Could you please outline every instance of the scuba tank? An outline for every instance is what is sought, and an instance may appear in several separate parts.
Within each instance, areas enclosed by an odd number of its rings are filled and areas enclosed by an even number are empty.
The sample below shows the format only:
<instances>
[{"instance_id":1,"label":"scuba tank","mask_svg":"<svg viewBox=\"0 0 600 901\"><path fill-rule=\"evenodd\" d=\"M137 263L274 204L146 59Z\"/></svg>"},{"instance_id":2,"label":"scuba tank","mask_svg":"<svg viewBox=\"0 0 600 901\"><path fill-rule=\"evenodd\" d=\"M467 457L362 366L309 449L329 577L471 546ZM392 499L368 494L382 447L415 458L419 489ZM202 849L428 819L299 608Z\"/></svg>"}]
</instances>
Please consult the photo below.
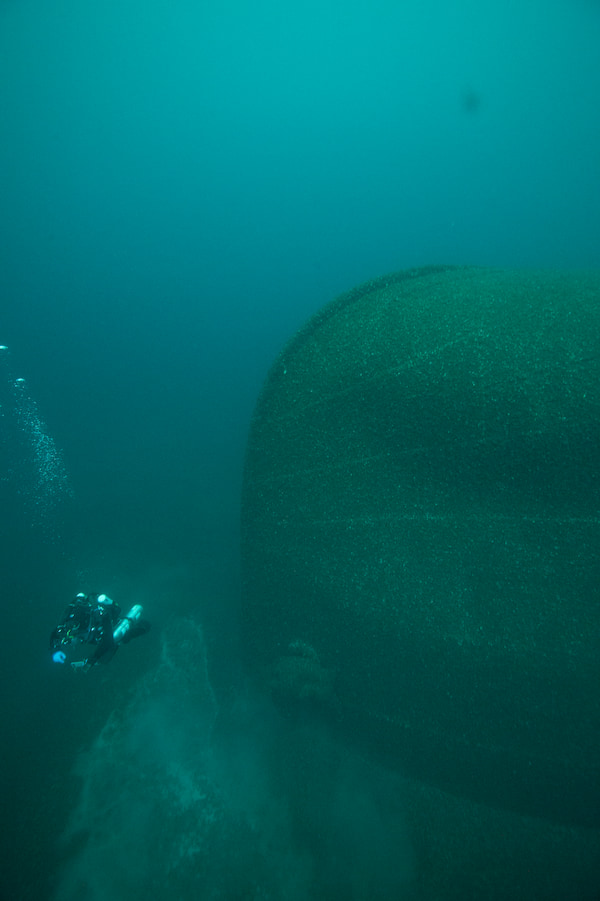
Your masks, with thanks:
<instances>
[{"instance_id":1,"label":"scuba tank","mask_svg":"<svg viewBox=\"0 0 600 901\"><path fill-rule=\"evenodd\" d=\"M132 622L138 620L141 616L143 609L142 605L136 604L130 610L123 619L120 620L113 633L113 638L116 644L121 642L131 627Z\"/></svg>"}]
</instances>

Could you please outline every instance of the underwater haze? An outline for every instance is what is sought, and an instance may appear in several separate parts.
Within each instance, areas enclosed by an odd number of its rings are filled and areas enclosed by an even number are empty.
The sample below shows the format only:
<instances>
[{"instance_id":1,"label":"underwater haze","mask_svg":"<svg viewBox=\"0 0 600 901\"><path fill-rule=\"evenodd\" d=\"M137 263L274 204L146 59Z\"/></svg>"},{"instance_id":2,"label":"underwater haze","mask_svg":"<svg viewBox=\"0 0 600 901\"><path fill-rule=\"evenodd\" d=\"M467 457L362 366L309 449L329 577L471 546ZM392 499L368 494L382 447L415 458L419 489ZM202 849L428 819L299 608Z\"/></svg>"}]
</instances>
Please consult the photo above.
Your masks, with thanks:
<instances>
[{"instance_id":1,"label":"underwater haze","mask_svg":"<svg viewBox=\"0 0 600 901\"><path fill-rule=\"evenodd\" d=\"M268 0L54 0L4 0L0 9L0 496L3 649L0 897L32 901L129 901L138 897L312 899L407 898L413 857L395 778L309 726L290 736L268 703L245 685L239 660L239 506L246 435L255 402L270 365L286 340L323 304L362 281L399 269L435 263L574 269L600 268L600 4L595 0L456 0L308 0L294 5ZM140 602L153 626L149 636L121 650L110 666L82 675L51 666L47 639L69 600L77 591L104 591L125 607ZM310 773L301 799L282 761L296 755L298 771Z\"/></svg>"}]
</instances>

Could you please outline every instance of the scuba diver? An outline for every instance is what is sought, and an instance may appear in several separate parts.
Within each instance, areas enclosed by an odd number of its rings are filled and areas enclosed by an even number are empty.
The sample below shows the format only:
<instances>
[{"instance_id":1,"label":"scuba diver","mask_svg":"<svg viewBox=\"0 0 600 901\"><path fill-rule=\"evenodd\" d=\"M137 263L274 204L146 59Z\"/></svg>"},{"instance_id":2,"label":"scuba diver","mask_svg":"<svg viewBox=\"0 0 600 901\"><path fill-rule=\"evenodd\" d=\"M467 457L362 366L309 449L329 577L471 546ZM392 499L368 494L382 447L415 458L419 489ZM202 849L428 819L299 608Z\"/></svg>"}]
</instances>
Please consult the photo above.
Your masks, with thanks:
<instances>
[{"instance_id":1,"label":"scuba diver","mask_svg":"<svg viewBox=\"0 0 600 901\"><path fill-rule=\"evenodd\" d=\"M120 606L104 594L89 594L79 593L69 604L61 621L53 630L50 637L50 648L54 662L64 664L68 660L72 668L86 671L96 664L110 661L121 644L149 631L151 623L140 618L144 608L137 603L130 609L126 616L122 616ZM94 649L89 653L88 646Z\"/></svg>"}]
</instances>

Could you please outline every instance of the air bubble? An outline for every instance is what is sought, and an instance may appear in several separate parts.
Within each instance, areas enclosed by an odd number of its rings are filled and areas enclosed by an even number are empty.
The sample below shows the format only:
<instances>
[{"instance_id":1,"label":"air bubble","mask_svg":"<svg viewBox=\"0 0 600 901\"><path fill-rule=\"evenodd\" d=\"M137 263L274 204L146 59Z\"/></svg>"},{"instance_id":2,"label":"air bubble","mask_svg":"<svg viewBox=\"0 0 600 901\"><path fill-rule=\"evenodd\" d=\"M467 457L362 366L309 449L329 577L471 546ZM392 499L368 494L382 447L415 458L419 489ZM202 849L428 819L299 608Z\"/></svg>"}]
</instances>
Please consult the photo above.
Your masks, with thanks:
<instances>
[{"instance_id":1,"label":"air bubble","mask_svg":"<svg viewBox=\"0 0 600 901\"><path fill-rule=\"evenodd\" d=\"M14 494L22 499L23 510L31 525L41 527L47 538L57 540L59 536L58 523L63 502L73 494L71 484L62 453L51 436L23 377L14 378L10 373L8 361L8 347L0 345L3 368L0 372L0 449L2 453L3 478L12 483Z\"/></svg>"}]
</instances>

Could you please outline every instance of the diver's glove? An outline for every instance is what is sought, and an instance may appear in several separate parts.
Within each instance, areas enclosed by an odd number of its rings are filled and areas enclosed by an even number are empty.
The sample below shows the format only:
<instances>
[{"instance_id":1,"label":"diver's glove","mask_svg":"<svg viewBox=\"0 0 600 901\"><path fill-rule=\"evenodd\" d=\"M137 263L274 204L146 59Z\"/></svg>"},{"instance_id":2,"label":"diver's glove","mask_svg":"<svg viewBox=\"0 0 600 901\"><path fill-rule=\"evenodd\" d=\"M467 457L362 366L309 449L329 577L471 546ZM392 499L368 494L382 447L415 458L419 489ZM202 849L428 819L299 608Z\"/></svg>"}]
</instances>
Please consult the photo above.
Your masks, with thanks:
<instances>
[{"instance_id":1,"label":"diver's glove","mask_svg":"<svg viewBox=\"0 0 600 901\"><path fill-rule=\"evenodd\" d=\"M66 660L66 654L61 650L55 652L52 656L53 661L57 663L64 664Z\"/></svg>"}]
</instances>

